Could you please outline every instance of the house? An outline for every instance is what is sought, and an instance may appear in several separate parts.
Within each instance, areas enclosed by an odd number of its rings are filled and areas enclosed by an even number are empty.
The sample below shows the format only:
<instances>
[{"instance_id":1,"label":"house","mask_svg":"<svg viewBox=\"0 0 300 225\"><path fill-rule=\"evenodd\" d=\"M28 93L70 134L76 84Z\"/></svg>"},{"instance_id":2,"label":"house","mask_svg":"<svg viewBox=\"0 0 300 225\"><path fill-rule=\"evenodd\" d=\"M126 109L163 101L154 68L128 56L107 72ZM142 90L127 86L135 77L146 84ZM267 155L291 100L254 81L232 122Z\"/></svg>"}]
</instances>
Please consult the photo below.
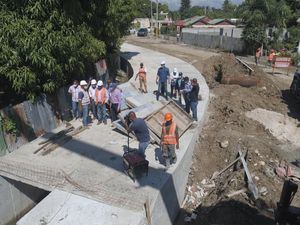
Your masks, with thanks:
<instances>
[{"instance_id":1,"label":"house","mask_svg":"<svg viewBox=\"0 0 300 225\"><path fill-rule=\"evenodd\" d=\"M214 19L209 21L207 26L210 27L215 27L213 28L220 27L235 27L234 23L227 19Z\"/></svg>"},{"instance_id":2,"label":"house","mask_svg":"<svg viewBox=\"0 0 300 225\"><path fill-rule=\"evenodd\" d=\"M181 30L182 28L189 27L197 27L204 24L208 24L208 21L212 20L206 16L193 16L195 17L188 18L184 20L179 20L175 22L175 24L177 28L177 30Z\"/></svg>"},{"instance_id":3,"label":"house","mask_svg":"<svg viewBox=\"0 0 300 225\"><path fill-rule=\"evenodd\" d=\"M132 22L135 26L137 28L146 28L150 27L150 19L148 18L135 18L133 22Z\"/></svg>"}]
</instances>

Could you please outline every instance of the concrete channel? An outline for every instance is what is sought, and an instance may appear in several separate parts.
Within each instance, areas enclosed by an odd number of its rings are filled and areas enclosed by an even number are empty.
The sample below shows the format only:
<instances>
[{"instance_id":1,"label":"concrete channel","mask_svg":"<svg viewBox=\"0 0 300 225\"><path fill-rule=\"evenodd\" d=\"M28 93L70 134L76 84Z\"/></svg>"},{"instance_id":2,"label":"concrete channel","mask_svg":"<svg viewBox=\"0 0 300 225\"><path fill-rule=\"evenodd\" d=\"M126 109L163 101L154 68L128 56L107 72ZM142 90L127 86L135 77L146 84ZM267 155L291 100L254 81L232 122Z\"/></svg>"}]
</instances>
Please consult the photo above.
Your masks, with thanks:
<instances>
[{"instance_id":1,"label":"concrete channel","mask_svg":"<svg viewBox=\"0 0 300 225\"><path fill-rule=\"evenodd\" d=\"M91 128L77 135L68 142L61 145L49 154L34 153L42 141L48 137L41 137L23 146L17 150L5 156L0 158L0 175L6 178L50 192L51 193L17 222L18 225L57 224L65 224L79 225L86 224L125 225L137 225L150 224L155 225L172 224L178 212L183 200L194 148L203 124L205 114L209 101L209 89L202 75L192 65L174 57L147 49L128 44L122 44L122 56L128 60L135 72L139 67L139 62L144 62L148 72L148 88L150 93L141 95L137 89L138 83L133 78L127 83L120 85L123 91L125 100L129 98L133 99L140 107L158 104L152 92L156 89L155 79L157 69L161 61L166 61L166 65L172 70L174 66L186 76L197 78L200 84L200 92L202 99L198 105L199 122L184 133L180 140L181 147L177 153L178 159L177 164L173 165L169 170L165 171L163 165L155 159L158 149L156 145L150 145L146 153L149 164L149 175L134 182L124 174L122 166L122 157L127 140L126 136L109 126L92 124ZM5 224L2 219L5 212L0 210L0 225ZM130 146L137 147L137 141L131 139ZM0 203L6 199L5 194L0 193ZM79 121L71 123L75 127L79 127ZM58 128L51 133L53 134L64 128Z\"/></svg>"}]
</instances>

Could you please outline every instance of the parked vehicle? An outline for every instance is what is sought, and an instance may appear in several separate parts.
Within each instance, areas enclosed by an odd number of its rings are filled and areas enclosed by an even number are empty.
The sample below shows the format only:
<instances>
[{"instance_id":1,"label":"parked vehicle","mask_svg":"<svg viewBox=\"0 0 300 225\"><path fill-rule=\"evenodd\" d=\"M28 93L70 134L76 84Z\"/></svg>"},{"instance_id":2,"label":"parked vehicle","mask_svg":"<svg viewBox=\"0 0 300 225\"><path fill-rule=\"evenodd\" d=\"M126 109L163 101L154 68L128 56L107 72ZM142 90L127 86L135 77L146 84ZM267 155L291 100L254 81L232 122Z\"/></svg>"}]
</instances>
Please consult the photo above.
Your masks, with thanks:
<instances>
[{"instance_id":1,"label":"parked vehicle","mask_svg":"<svg viewBox=\"0 0 300 225\"><path fill-rule=\"evenodd\" d=\"M142 37L146 37L148 34L148 29L146 28L140 28L137 33L137 36Z\"/></svg>"}]
</instances>

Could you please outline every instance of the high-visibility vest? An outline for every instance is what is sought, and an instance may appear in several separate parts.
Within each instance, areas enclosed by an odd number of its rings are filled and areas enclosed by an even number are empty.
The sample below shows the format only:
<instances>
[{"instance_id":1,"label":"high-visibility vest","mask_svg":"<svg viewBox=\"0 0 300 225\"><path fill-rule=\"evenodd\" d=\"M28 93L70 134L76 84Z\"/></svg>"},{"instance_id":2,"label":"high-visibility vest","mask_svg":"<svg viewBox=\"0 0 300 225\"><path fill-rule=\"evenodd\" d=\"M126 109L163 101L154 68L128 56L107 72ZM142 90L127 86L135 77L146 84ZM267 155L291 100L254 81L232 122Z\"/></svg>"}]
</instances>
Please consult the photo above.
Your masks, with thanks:
<instances>
[{"instance_id":1,"label":"high-visibility vest","mask_svg":"<svg viewBox=\"0 0 300 225\"><path fill-rule=\"evenodd\" d=\"M162 144L169 145L176 145L177 143L176 135L175 134L176 128L176 124L177 123L173 122L172 123L170 126L169 133L167 134L165 122L162 127L163 138L162 143Z\"/></svg>"},{"instance_id":2,"label":"high-visibility vest","mask_svg":"<svg viewBox=\"0 0 300 225\"><path fill-rule=\"evenodd\" d=\"M99 92L101 92L101 104L104 104L106 100L106 90L107 89L103 88L99 91L100 90L96 89L96 94L95 92L96 98L96 104L98 104L99 100Z\"/></svg>"},{"instance_id":3,"label":"high-visibility vest","mask_svg":"<svg viewBox=\"0 0 300 225\"><path fill-rule=\"evenodd\" d=\"M139 71L139 77L141 78L145 78L146 76L146 72L144 67L142 68L140 68Z\"/></svg>"}]
</instances>

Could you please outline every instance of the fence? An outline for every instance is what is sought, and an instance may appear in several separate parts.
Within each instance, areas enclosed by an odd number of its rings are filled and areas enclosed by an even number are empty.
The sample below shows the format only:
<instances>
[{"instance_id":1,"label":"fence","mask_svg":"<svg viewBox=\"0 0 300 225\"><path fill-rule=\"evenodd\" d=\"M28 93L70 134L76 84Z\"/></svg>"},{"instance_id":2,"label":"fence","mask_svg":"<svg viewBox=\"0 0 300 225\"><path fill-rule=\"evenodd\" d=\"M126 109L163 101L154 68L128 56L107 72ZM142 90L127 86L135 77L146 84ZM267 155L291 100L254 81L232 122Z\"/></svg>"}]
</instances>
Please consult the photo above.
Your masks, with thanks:
<instances>
[{"instance_id":1,"label":"fence","mask_svg":"<svg viewBox=\"0 0 300 225\"><path fill-rule=\"evenodd\" d=\"M24 144L47 132L49 132L54 129L60 124L62 120L69 120L71 117L71 101L70 97L67 92L67 88L62 88L58 91L56 96L50 96L42 95L38 98L36 102L26 101L16 105L6 107L0 110L1 118L10 118L16 125L19 134L17 135L4 134L0 128L0 154L6 151L2 149L8 149L8 151L12 151ZM5 141L1 139L5 136Z\"/></svg>"},{"instance_id":2,"label":"fence","mask_svg":"<svg viewBox=\"0 0 300 225\"><path fill-rule=\"evenodd\" d=\"M245 52L245 44L243 40L239 38L237 38L226 36L220 36L197 33L182 32L182 41L187 44L193 45L206 48L219 49L230 52L241 53Z\"/></svg>"}]
</instances>

